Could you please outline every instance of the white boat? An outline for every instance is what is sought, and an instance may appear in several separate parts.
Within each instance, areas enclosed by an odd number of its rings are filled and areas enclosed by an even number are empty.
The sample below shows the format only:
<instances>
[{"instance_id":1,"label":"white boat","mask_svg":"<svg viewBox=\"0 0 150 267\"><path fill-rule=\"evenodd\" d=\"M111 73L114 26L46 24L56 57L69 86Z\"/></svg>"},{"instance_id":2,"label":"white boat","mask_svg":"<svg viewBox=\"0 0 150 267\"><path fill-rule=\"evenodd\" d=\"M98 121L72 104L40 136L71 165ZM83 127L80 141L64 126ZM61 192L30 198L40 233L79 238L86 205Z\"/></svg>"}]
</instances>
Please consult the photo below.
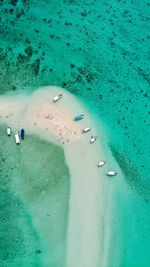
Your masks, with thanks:
<instances>
[{"instance_id":1,"label":"white boat","mask_svg":"<svg viewBox=\"0 0 150 267\"><path fill-rule=\"evenodd\" d=\"M115 176L119 173L118 172L114 171L106 171L106 173L105 174L109 176Z\"/></svg>"},{"instance_id":2,"label":"white boat","mask_svg":"<svg viewBox=\"0 0 150 267\"><path fill-rule=\"evenodd\" d=\"M7 135L10 136L11 134L11 128L9 127L7 127Z\"/></svg>"},{"instance_id":3,"label":"white boat","mask_svg":"<svg viewBox=\"0 0 150 267\"><path fill-rule=\"evenodd\" d=\"M53 98L53 102L55 103L56 102L62 98L62 94L60 94L58 95Z\"/></svg>"},{"instance_id":4,"label":"white boat","mask_svg":"<svg viewBox=\"0 0 150 267\"><path fill-rule=\"evenodd\" d=\"M15 134L15 140L17 145L21 143L20 142L19 133L17 131Z\"/></svg>"},{"instance_id":5,"label":"white boat","mask_svg":"<svg viewBox=\"0 0 150 267\"><path fill-rule=\"evenodd\" d=\"M95 142L97 138L97 136L91 136L90 143L91 144Z\"/></svg>"},{"instance_id":6,"label":"white boat","mask_svg":"<svg viewBox=\"0 0 150 267\"><path fill-rule=\"evenodd\" d=\"M81 133L85 133L90 131L92 129L89 127L82 129Z\"/></svg>"},{"instance_id":7,"label":"white boat","mask_svg":"<svg viewBox=\"0 0 150 267\"><path fill-rule=\"evenodd\" d=\"M97 167L103 167L101 166L105 165L106 161L101 161L97 163Z\"/></svg>"}]
</instances>

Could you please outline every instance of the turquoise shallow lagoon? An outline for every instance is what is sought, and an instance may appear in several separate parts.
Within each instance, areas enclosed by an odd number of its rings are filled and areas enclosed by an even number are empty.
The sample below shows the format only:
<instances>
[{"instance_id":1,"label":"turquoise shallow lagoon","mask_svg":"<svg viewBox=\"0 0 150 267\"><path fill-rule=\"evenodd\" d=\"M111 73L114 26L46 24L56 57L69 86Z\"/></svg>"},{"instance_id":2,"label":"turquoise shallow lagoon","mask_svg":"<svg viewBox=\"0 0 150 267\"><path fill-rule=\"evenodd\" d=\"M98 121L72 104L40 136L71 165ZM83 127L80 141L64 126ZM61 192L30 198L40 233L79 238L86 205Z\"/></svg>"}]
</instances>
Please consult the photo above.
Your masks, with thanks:
<instances>
[{"instance_id":1,"label":"turquoise shallow lagoon","mask_svg":"<svg viewBox=\"0 0 150 267\"><path fill-rule=\"evenodd\" d=\"M1 236L0 247L0 266L42 266L65 266L66 256L67 223L68 219L69 189L69 173L68 168L65 163L64 155L62 149L52 144L40 140L33 136L28 136L28 139L19 148L14 145L14 139L8 139L5 133L5 128L1 128L0 133L1 161L0 162L1 167L0 174L1 180L0 193L0 232ZM45 244L49 243L49 247Z\"/></svg>"},{"instance_id":2,"label":"turquoise shallow lagoon","mask_svg":"<svg viewBox=\"0 0 150 267\"><path fill-rule=\"evenodd\" d=\"M150 158L150 144L149 140L150 132L150 106L149 46L149 10L150 6L148 1L117 0L107 1L82 1L66 0L55 1L14 0L10 1L0 1L1 16L0 21L0 94L8 94L35 90L38 86L51 85L61 86L78 96L92 112L97 122L102 121L109 136L107 143L124 174L124 181L120 181L120 186L113 188L110 194L111 210L109 216L111 236L109 253L104 261L104 267L149 267L150 258L148 248L150 240L150 179L149 174ZM13 145L4 140L2 127L1 132L0 158L1 180L1 207L2 217L1 229L2 237L0 257L2 266L20 266L20 261L25 266L49 266L45 263L48 256L42 254L42 239L39 235L39 231L32 222L34 207L29 211L29 201L38 199L39 193L45 185L40 184L38 188L34 188L35 196L28 186L28 182L38 178L41 182L39 171L44 172L44 167L37 169L36 165L32 174L30 164L25 159L13 170L9 167L15 164L13 157L17 157ZM69 176L67 168L64 162L63 152L49 144L51 150L55 149L60 156L60 164L65 170L65 178L62 177L66 192L61 193L61 188L56 189L52 196L54 207L56 203L55 194L63 194L59 212L55 216L52 223L62 215L63 219L58 227L58 232L63 240L63 248L52 242L52 255L54 262L50 266L64 266L65 258L65 242L67 223L69 184ZM20 155L25 155L30 147L30 157L38 157L38 149L29 145L29 142L26 147L21 147ZM23 173L26 190L17 190L23 186L19 181ZM55 161L48 168L50 173L55 165ZM35 137L31 137L35 143L39 143ZM62 170L60 166L59 174L61 176ZM9 228L9 235L5 234ZM12 242L13 238L18 242ZM16 231L10 230L15 227ZM45 144L41 143L42 148ZM56 241L53 236L52 240Z\"/></svg>"}]
</instances>

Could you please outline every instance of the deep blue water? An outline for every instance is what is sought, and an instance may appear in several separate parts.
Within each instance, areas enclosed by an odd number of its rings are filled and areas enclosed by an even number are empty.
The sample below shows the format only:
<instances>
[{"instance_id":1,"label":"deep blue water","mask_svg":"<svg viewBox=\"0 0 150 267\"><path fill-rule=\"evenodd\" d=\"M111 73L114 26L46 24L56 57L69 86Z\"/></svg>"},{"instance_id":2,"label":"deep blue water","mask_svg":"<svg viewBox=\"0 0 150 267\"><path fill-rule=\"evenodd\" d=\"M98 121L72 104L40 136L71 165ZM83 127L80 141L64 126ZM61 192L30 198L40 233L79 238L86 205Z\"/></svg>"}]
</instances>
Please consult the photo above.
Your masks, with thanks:
<instances>
[{"instance_id":1,"label":"deep blue water","mask_svg":"<svg viewBox=\"0 0 150 267\"><path fill-rule=\"evenodd\" d=\"M114 249L119 251L117 256L112 252L112 261L109 262L108 267L148 267L150 262L148 251L148 245L150 241L150 228L149 224L150 216L150 179L149 175L150 157L150 108L149 39L149 13L150 5L148 1L118 0L107 1L101 0L94 1L70 0L58 1L54 0L44 1L14 0L12 1L0 1L1 16L0 21L0 93L19 92L35 90L38 86L49 85L57 85L65 88L77 96L95 113L96 119L103 122L109 135L108 143L113 155L120 166L125 176L126 189L121 187L116 189L112 197L113 212L111 216L111 222L115 222L116 227L112 227L114 232L114 241L118 236L122 236L121 240L115 242Z\"/></svg>"}]
</instances>

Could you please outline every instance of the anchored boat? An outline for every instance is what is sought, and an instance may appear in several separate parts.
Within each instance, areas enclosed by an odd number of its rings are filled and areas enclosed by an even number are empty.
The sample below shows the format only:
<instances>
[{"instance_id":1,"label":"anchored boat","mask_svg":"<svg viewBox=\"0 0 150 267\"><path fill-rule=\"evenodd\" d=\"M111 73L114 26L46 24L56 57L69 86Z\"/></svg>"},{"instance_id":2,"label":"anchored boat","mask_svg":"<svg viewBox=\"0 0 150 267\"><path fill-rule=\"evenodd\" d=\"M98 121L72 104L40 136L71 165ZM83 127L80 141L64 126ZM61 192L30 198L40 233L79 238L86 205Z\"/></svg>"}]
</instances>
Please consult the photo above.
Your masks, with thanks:
<instances>
[{"instance_id":1,"label":"anchored boat","mask_svg":"<svg viewBox=\"0 0 150 267\"><path fill-rule=\"evenodd\" d=\"M7 135L10 136L11 134L11 128L9 127L7 127Z\"/></svg>"},{"instance_id":2,"label":"anchored boat","mask_svg":"<svg viewBox=\"0 0 150 267\"><path fill-rule=\"evenodd\" d=\"M91 129L92 128L88 127L84 129L82 129L81 133L85 133L90 131Z\"/></svg>"},{"instance_id":3,"label":"anchored boat","mask_svg":"<svg viewBox=\"0 0 150 267\"><path fill-rule=\"evenodd\" d=\"M119 173L118 172L114 171L106 171L106 173L105 174L109 176L115 176Z\"/></svg>"},{"instance_id":4,"label":"anchored boat","mask_svg":"<svg viewBox=\"0 0 150 267\"><path fill-rule=\"evenodd\" d=\"M23 128L22 128L20 133L22 141L23 139L24 141L24 136L25 132Z\"/></svg>"},{"instance_id":5,"label":"anchored boat","mask_svg":"<svg viewBox=\"0 0 150 267\"><path fill-rule=\"evenodd\" d=\"M60 94L56 96L53 98L53 103L54 103L61 99L62 98L62 94Z\"/></svg>"},{"instance_id":6,"label":"anchored boat","mask_svg":"<svg viewBox=\"0 0 150 267\"><path fill-rule=\"evenodd\" d=\"M79 115L74 116L73 120L76 121L78 121L84 118L84 115L83 114L79 114Z\"/></svg>"},{"instance_id":7,"label":"anchored boat","mask_svg":"<svg viewBox=\"0 0 150 267\"><path fill-rule=\"evenodd\" d=\"M90 143L91 144L95 142L97 138L97 136L91 136Z\"/></svg>"},{"instance_id":8,"label":"anchored boat","mask_svg":"<svg viewBox=\"0 0 150 267\"><path fill-rule=\"evenodd\" d=\"M21 144L20 143L19 133L17 131L15 134L15 140L17 145Z\"/></svg>"},{"instance_id":9,"label":"anchored boat","mask_svg":"<svg viewBox=\"0 0 150 267\"><path fill-rule=\"evenodd\" d=\"M105 165L106 161L101 161L97 163L97 167L103 167L101 166Z\"/></svg>"}]
</instances>

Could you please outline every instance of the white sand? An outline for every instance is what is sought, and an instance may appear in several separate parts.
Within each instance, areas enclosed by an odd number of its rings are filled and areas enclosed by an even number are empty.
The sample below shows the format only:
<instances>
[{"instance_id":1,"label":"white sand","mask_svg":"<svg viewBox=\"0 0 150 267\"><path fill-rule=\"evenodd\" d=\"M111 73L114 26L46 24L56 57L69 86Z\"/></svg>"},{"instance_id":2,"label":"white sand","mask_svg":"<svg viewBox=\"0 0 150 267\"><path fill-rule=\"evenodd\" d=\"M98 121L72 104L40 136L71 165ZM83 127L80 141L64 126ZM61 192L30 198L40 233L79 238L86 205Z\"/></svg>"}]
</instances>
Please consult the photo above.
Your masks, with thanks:
<instances>
[{"instance_id":1,"label":"white sand","mask_svg":"<svg viewBox=\"0 0 150 267\"><path fill-rule=\"evenodd\" d=\"M55 141L59 141L61 144L65 141L71 141L75 139L78 139L81 134L77 126L72 119L72 114L68 113L67 109L66 109L64 104L56 103L54 104L52 101L53 96L61 90L54 87L51 91L50 88L45 88L37 91L30 96L23 95L15 97L0 97L0 122L6 123L12 127L14 131L20 128L20 127L24 127L27 133L37 133L41 135L41 137L49 137L47 136L54 137ZM63 92L64 98L66 94Z\"/></svg>"},{"instance_id":2,"label":"white sand","mask_svg":"<svg viewBox=\"0 0 150 267\"><path fill-rule=\"evenodd\" d=\"M10 126L11 126L14 131L23 127L27 133L35 133L40 137L56 143L63 146L67 163L68 164L71 176L71 185L69 209L67 263L67 267L97 267L101 266L102 243L100 231L101 231L102 202L103 189L102 186L104 174L104 168L97 168L96 165L99 160L105 160L106 158L101 141L103 136L98 136L98 140L93 144L89 144L90 136L97 134L97 132L92 119L87 111L75 97L61 88L55 87L46 87L38 89L30 96L26 95L10 97L0 97L0 123L5 123ZM84 113L86 118L81 121L77 122L72 121L73 116L79 113ZM59 93L63 93L63 99L56 103L52 102L53 97ZM81 134L81 129L90 125L92 129L91 133Z\"/></svg>"}]
</instances>

